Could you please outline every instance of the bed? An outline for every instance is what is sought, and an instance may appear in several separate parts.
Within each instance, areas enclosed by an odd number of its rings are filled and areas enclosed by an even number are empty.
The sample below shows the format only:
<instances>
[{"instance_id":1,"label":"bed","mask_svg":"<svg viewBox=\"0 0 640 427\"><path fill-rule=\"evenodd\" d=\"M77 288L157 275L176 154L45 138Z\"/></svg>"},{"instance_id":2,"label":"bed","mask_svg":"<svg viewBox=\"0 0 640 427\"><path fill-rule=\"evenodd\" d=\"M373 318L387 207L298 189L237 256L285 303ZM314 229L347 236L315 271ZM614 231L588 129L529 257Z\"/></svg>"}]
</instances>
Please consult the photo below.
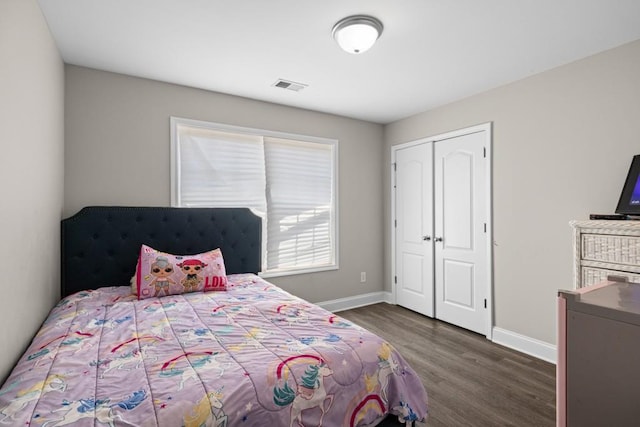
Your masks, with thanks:
<instances>
[{"instance_id":1,"label":"bed","mask_svg":"<svg viewBox=\"0 0 640 427\"><path fill-rule=\"evenodd\" d=\"M410 424L427 420L427 396L419 377L389 343L354 324L297 297L260 278L261 220L246 209L123 207L88 207L62 222L62 299L54 308L0 391L0 425L73 426L369 426L397 422ZM219 248L223 258L224 290L161 294L164 289L180 287L179 281L161 277L162 270L182 269L185 290L190 256ZM146 261L143 244L158 250L164 264L155 262L145 274ZM164 254L180 254L177 261L170 263ZM221 264L211 261L197 265Z\"/></svg>"}]
</instances>

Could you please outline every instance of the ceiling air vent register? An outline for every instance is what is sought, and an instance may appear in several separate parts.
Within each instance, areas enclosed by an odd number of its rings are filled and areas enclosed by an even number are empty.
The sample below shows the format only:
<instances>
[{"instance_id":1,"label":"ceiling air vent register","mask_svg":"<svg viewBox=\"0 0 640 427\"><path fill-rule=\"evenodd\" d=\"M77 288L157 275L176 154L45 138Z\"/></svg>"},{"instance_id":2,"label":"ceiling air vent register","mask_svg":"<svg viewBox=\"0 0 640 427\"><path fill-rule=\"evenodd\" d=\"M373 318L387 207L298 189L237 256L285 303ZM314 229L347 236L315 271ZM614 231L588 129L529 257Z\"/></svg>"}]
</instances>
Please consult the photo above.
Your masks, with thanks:
<instances>
[{"instance_id":1,"label":"ceiling air vent register","mask_svg":"<svg viewBox=\"0 0 640 427\"><path fill-rule=\"evenodd\" d=\"M276 87L293 91L298 92L307 87L308 86L307 84L299 83L282 79L278 79L272 86Z\"/></svg>"}]
</instances>

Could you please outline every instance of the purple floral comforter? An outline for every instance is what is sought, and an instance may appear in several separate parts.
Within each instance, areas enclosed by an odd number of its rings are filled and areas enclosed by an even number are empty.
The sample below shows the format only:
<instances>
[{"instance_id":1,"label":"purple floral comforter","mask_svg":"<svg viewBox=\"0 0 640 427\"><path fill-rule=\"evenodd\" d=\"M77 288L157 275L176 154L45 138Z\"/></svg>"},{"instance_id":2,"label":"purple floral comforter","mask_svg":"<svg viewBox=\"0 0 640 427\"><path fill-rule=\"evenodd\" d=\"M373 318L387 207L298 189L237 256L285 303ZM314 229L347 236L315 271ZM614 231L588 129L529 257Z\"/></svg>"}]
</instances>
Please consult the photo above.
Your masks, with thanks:
<instances>
[{"instance_id":1,"label":"purple floral comforter","mask_svg":"<svg viewBox=\"0 0 640 427\"><path fill-rule=\"evenodd\" d=\"M254 275L230 275L228 292L192 293L138 301L128 287L111 287L77 293L63 300L55 307L28 349L0 391L0 425L53 427L66 425L83 426L356 426L375 425L389 412L404 420L424 420L427 413L427 396L419 378L400 355L387 342L358 326L294 296Z\"/></svg>"}]
</instances>

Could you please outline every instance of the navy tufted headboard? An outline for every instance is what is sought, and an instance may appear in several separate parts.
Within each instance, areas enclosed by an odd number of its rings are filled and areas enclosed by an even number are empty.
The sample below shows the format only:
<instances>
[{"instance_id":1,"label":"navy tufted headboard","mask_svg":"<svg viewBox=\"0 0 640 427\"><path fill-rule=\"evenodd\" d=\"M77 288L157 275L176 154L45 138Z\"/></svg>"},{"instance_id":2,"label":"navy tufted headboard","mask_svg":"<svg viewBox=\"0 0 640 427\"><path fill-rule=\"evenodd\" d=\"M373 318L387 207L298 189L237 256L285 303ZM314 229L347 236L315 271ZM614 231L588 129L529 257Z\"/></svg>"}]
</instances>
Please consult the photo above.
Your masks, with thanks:
<instances>
[{"instance_id":1,"label":"navy tufted headboard","mask_svg":"<svg viewBox=\"0 0 640 427\"><path fill-rule=\"evenodd\" d=\"M221 247L227 274L257 272L261 271L261 219L246 208L179 208L157 207L95 207L84 208L72 217L63 220L61 224L61 291L62 297L84 289L95 289L103 286L128 285L134 272L141 244L145 244L161 251L176 254L192 255Z\"/></svg>"}]
</instances>

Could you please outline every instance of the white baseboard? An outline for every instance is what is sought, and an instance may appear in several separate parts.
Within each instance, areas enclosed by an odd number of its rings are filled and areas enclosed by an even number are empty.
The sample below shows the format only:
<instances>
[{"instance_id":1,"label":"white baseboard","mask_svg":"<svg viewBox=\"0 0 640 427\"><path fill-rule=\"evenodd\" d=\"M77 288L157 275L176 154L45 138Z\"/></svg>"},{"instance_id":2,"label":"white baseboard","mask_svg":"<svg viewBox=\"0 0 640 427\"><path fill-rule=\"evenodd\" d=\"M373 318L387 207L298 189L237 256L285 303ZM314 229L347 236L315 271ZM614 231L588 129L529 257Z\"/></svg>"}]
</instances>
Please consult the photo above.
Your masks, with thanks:
<instances>
[{"instance_id":1,"label":"white baseboard","mask_svg":"<svg viewBox=\"0 0 640 427\"><path fill-rule=\"evenodd\" d=\"M317 303L315 304L331 312L337 312L350 309L374 304L382 302L392 303L391 292L378 291L380 292L375 292L364 294L348 297L327 301Z\"/></svg>"},{"instance_id":2,"label":"white baseboard","mask_svg":"<svg viewBox=\"0 0 640 427\"><path fill-rule=\"evenodd\" d=\"M493 330L492 341L496 343L549 362L555 364L557 359L557 350L555 346L545 342L516 333L511 331L496 327L494 327Z\"/></svg>"}]
</instances>

